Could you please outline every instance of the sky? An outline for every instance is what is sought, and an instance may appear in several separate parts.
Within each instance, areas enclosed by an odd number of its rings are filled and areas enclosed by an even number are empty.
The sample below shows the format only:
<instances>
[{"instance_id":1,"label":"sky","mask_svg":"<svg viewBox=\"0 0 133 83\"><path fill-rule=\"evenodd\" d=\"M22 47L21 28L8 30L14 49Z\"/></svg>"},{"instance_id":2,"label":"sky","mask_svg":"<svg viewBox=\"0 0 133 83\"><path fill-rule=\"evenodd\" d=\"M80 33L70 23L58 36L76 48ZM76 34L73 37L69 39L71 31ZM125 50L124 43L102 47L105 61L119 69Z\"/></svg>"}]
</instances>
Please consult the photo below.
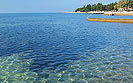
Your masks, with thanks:
<instances>
[{"instance_id":1,"label":"sky","mask_svg":"<svg viewBox=\"0 0 133 83\"><path fill-rule=\"evenodd\" d=\"M76 8L81 7L84 5L89 4L101 3L106 4L117 1L117 2L120 0L112 0L114 1L110 0L0 0L0 13L36 13L51 12L71 12L75 10Z\"/></svg>"}]
</instances>

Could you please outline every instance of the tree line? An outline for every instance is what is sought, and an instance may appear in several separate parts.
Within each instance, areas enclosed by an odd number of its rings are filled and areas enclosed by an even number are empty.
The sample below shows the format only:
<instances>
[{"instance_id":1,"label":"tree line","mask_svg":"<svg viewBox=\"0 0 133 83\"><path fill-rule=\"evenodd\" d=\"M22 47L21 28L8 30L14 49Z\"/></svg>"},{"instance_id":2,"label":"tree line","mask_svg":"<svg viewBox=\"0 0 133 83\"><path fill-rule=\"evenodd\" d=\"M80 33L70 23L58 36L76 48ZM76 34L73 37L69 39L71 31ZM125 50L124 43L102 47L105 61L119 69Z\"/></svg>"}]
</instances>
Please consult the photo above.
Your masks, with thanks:
<instances>
[{"instance_id":1,"label":"tree line","mask_svg":"<svg viewBox=\"0 0 133 83\"><path fill-rule=\"evenodd\" d=\"M92 4L94 5L89 4L84 6L80 8L78 8L74 11L77 12L79 12L77 11L82 12L96 11L107 11L118 10L120 8L128 8L128 6L132 7L133 9L133 0L121 0L117 3L118 2L108 4L106 5L101 4L103 3Z\"/></svg>"},{"instance_id":2,"label":"tree line","mask_svg":"<svg viewBox=\"0 0 133 83\"><path fill-rule=\"evenodd\" d=\"M116 1L115 3L111 3L107 5L103 5L102 3L92 4L94 5L89 4L85 6L83 6L82 8L78 8L74 11L76 12L81 11L79 12L84 12L95 11L99 11L97 10L102 11L110 11L114 9L114 7L117 3Z\"/></svg>"}]
</instances>

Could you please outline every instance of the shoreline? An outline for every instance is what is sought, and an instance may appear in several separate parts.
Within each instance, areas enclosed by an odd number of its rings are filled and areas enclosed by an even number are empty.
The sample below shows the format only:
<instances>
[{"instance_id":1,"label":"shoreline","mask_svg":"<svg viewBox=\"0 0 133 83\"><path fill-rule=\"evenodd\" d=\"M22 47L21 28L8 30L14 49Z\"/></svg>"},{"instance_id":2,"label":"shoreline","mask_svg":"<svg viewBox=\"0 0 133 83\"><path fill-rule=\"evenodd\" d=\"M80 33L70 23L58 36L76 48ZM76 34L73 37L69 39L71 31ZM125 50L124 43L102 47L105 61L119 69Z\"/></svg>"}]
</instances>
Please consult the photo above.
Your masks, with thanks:
<instances>
[{"instance_id":1,"label":"shoreline","mask_svg":"<svg viewBox=\"0 0 133 83\"><path fill-rule=\"evenodd\" d=\"M133 12L114 12L108 11L110 12L98 11L91 11L89 12L60 12L63 13L69 13L82 14L101 14L107 16L133 16Z\"/></svg>"}]
</instances>

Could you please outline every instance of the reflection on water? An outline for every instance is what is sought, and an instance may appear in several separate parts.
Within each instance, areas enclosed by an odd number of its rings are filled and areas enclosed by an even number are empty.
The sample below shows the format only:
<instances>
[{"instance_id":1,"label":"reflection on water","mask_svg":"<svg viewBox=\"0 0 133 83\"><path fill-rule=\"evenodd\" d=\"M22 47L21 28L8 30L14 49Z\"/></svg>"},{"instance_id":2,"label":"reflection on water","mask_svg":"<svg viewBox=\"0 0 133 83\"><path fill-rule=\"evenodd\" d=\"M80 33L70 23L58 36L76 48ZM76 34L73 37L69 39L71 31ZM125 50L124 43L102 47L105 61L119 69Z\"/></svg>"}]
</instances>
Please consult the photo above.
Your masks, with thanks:
<instances>
[{"instance_id":1,"label":"reflection on water","mask_svg":"<svg viewBox=\"0 0 133 83\"><path fill-rule=\"evenodd\" d=\"M89 22L85 19L90 15L86 14L58 14L53 14L0 14L0 83L59 83L132 83L133 81L133 28L133 24L113 23L93 22ZM91 15L91 17L97 17L106 18L106 16L95 15ZM133 18L133 17L108 17L111 18Z\"/></svg>"}]
</instances>

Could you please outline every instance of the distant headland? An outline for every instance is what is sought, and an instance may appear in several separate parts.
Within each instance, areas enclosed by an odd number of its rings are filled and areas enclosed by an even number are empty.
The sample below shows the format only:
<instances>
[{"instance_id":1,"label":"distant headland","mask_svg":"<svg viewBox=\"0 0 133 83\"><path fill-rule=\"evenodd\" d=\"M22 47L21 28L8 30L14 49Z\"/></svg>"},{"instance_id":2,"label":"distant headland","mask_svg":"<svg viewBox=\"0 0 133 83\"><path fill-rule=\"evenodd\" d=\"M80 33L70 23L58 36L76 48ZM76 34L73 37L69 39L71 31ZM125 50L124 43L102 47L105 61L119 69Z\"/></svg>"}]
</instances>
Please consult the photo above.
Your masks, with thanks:
<instances>
[{"instance_id":1,"label":"distant headland","mask_svg":"<svg viewBox=\"0 0 133 83\"><path fill-rule=\"evenodd\" d=\"M92 4L85 5L81 8L78 8L74 11L77 12L84 12L97 11L129 11L127 12L132 11L133 11L133 0L121 0L117 3L118 2L108 4L106 5L101 4L103 3L99 3L91 5Z\"/></svg>"},{"instance_id":2,"label":"distant headland","mask_svg":"<svg viewBox=\"0 0 133 83\"><path fill-rule=\"evenodd\" d=\"M117 16L133 16L133 0L120 0L118 3L116 2L105 5L104 5L101 3L99 3L91 5L92 4L85 5L81 8L77 8L74 12L62 12L65 13L81 13L96 14L100 14L108 16L116 15Z\"/></svg>"},{"instance_id":3,"label":"distant headland","mask_svg":"<svg viewBox=\"0 0 133 83\"><path fill-rule=\"evenodd\" d=\"M81 8L78 8L74 11L76 12L62 12L65 13L80 13L95 14L101 14L107 16L133 16L133 0L121 0L117 3L118 2L108 4L106 5L101 4L103 3L99 3L91 5L91 4L86 5ZM112 22L127 23L133 23L133 19L116 19L102 18L88 18L88 21L92 21L103 22Z\"/></svg>"}]
</instances>

